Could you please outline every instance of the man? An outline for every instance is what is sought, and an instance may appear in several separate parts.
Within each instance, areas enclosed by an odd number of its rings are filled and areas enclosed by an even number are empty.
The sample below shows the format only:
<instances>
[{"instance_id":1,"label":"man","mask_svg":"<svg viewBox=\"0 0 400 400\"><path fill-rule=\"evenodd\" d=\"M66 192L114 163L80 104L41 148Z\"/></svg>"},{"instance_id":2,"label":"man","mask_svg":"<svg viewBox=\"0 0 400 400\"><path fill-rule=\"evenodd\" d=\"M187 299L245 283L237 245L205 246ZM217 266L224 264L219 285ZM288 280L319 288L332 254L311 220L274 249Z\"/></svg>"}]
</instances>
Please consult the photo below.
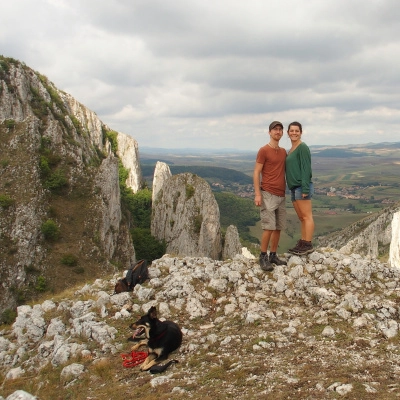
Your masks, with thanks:
<instances>
[{"instance_id":1,"label":"man","mask_svg":"<svg viewBox=\"0 0 400 400\"><path fill-rule=\"evenodd\" d=\"M279 147L279 142L283 134L283 124L278 121L273 121L269 126L269 131L270 141L264 146L260 148L258 152L254 169L253 178L255 194L255 205L260 207L261 226L263 230L261 241L260 267L265 271L273 271L273 265L286 265L285 261L280 260L276 254L280 237L281 230L285 228L286 220L285 195L286 184L285 181L285 165L286 153L285 149ZM269 257L267 251L269 246L270 250Z\"/></svg>"}]
</instances>

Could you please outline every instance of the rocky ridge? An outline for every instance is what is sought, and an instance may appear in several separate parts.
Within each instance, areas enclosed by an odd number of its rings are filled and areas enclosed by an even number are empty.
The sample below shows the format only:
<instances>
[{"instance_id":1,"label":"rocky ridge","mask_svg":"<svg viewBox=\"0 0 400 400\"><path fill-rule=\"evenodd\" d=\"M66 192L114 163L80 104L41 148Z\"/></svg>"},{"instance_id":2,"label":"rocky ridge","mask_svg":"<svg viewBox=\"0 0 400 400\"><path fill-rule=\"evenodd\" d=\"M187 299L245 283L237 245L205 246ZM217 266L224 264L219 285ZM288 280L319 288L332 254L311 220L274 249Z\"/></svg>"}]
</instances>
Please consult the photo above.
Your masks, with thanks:
<instances>
[{"instance_id":1,"label":"rocky ridge","mask_svg":"<svg viewBox=\"0 0 400 400\"><path fill-rule=\"evenodd\" d=\"M392 223L394 215L400 211L400 203L387 208L380 212L367 217L350 225L343 229L327 236L318 238L320 246L327 246L339 249L344 253L349 254L356 253L365 256L376 258L383 254L388 254L392 242L392 236L397 235L400 229L399 225L393 226Z\"/></svg>"},{"instance_id":2,"label":"rocky ridge","mask_svg":"<svg viewBox=\"0 0 400 400\"><path fill-rule=\"evenodd\" d=\"M36 294L36 288L58 289L58 281L63 285L85 280L85 276L108 274L115 270L115 263L127 268L135 259L135 252L129 229L129 223L121 210L119 179L119 161L127 171L126 185L136 192L141 184L141 174L137 141L132 137L113 131L91 111L68 94L58 89L45 77L18 61L0 56L0 195L2 200L0 209L0 315L6 310L10 310L23 300L27 292ZM59 228L58 240L53 243L45 240L41 225L49 220ZM61 261L66 257L72 259L77 268L65 268Z\"/></svg>"},{"instance_id":3,"label":"rocky ridge","mask_svg":"<svg viewBox=\"0 0 400 400\"><path fill-rule=\"evenodd\" d=\"M289 265L276 267L273 272L266 274L255 261L238 255L232 260L218 261L204 257L174 257L167 255L153 262L149 270L151 280L135 287L134 292L110 295L117 276L85 285L68 298L49 299L40 304L19 307L17 320L9 330L3 330L0 337L0 364L3 377L3 397L20 388L44 400L69 393L75 399L116 399L129 397L132 383L141 388L141 398L171 399L170 390L174 399L189 398L204 399L232 397L242 399L335 399L339 397L354 399L398 399L400 371L399 324L400 316L400 271L374 259L366 260L356 254L346 255L330 248L320 248L305 258L284 254ZM127 325L138 315L146 312L153 304L158 307L160 316L178 322L184 333L183 345L173 356L180 361L162 374L154 376L137 368L123 369L120 354L129 350ZM107 385L101 384L105 378L99 372L101 364L111 371L107 378ZM55 369L52 388L48 365Z\"/></svg>"},{"instance_id":4,"label":"rocky ridge","mask_svg":"<svg viewBox=\"0 0 400 400\"><path fill-rule=\"evenodd\" d=\"M389 252L389 257L388 261L389 265L393 267L400 268L400 211L394 213L391 225L392 231L392 235Z\"/></svg>"}]
</instances>

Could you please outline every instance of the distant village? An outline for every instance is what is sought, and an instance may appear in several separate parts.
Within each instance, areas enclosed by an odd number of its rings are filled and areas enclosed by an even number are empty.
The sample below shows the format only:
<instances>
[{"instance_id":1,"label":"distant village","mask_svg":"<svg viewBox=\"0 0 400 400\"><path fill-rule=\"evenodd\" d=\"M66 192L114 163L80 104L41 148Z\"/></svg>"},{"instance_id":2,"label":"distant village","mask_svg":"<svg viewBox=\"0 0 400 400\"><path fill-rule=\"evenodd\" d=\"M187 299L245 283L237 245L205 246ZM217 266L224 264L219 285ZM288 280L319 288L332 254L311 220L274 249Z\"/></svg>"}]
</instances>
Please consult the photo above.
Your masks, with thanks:
<instances>
[{"instance_id":1,"label":"distant village","mask_svg":"<svg viewBox=\"0 0 400 400\"><path fill-rule=\"evenodd\" d=\"M319 190L315 189L315 193L323 195L325 194L330 197L339 197L349 199L371 201L375 199L373 198L357 194L356 193L365 189L365 187L355 185L348 188L337 189L331 186L328 191L327 188L322 188ZM395 200L384 198L386 199L378 200L381 204L390 204L395 203Z\"/></svg>"},{"instance_id":2,"label":"distant village","mask_svg":"<svg viewBox=\"0 0 400 400\"><path fill-rule=\"evenodd\" d=\"M336 197L354 200L360 200L366 202L385 204L394 204L397 200L388 198L382 199L374 199L373 196L364 196L359 193L367 188L366 186L353 185L345 188L323 187L320 188L316 187L315 190L315 194L323 196ZM247 198L254 198L254 189L252 184L244 185L237 184L233 183L229 184L213 183L211 184L213 191L228 191L234 193L240 197Z\"/></svg>"}]
</instances>

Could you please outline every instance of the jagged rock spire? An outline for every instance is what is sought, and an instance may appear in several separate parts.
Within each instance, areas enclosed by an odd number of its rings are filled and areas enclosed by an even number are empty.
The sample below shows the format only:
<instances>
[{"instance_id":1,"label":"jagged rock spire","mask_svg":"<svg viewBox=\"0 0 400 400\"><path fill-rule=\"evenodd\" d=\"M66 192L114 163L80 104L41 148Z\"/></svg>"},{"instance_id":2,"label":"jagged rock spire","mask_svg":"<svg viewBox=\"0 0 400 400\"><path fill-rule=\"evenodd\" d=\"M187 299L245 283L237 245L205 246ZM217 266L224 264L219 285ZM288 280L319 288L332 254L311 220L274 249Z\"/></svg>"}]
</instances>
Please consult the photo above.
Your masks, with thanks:
<instances>
[{"instance_id":1,"label":"jagged rock spire","mask_svg":"<svg viewBox=\"0 0 400 400\"><path fill-rule=\"evenodd\" d=\"M220 215L218 205L208 183L203 179L191 173L185 173L168 177L168 170L164 170L164 179L156 182L155 194L153 192L153 205L151 231L153 236L166 242L168 253L190 256L204 256L219 259L221 255L221 249ZM166 166L159 165L159 172L163 170ZM161 178L161 173L157 173L157 179Z\"/></svg>"}]
</instances>

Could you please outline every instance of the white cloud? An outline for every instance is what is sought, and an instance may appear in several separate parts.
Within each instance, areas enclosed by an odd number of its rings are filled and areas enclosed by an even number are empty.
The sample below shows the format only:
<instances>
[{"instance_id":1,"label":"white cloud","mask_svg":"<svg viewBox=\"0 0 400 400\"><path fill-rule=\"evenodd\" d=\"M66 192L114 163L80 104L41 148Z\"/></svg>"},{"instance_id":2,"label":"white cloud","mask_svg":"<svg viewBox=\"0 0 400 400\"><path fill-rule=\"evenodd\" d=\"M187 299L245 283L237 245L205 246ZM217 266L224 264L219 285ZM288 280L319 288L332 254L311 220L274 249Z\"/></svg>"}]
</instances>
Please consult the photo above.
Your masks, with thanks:
<instances>
[{"instance_id":1,"label":"white cloud","mask_svg":"<svg viewBox=\"0 0 400 400\"><path fill-rule=\"evenodd\" d=\"M228 147L255 150L267 140L266 128L271 120L279 119L286 124L294 120L302 122L307 144L335 144L398 141L400 80L398 72L400 57L400 10L395 0L368 1L324 0L250 0L246 2L199 0L117 0L102 2L95 0L15 0L4 3L0 17L0 48L3 56L16 58L45 75L59 87L93 110L112 128L133 135L141 146L174 147ZM289 141L284 137L281 144L289 146Z\"/></svg>"}]
</instances>

